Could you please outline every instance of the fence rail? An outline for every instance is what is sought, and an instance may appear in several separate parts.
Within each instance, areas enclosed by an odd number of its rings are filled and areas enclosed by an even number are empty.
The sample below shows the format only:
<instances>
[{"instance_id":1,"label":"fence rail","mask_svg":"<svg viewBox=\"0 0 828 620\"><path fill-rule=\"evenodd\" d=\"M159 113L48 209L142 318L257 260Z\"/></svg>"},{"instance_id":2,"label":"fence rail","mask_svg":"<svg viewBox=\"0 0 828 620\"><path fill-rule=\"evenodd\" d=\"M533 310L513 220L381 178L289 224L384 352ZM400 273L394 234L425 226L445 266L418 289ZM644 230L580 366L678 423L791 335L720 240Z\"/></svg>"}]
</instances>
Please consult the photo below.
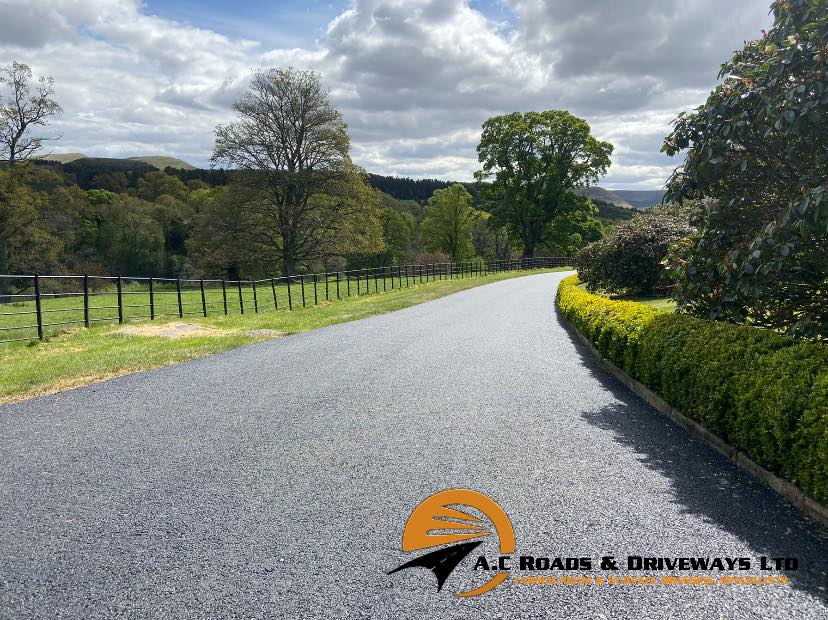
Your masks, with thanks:
<instances>
[{"instance_id":1,"label":"fence rail","mask_svg":"<svg viewBox=\"0 0 828 620\"><path fill-rule=\"evenodd\" d=\"M393 265L344 271L304 274L252 280L194 279L118 276L72 275L0 275L0 343L41 340L51 334L72 326L90 327L99 323L122 323L174 317L179 318L278 311L317 305L322 302L404 288L434 281L482 276L497 272L569 266L573 262L571 257L544 257L503 261L474 261L451 263Z\"/></svg>"}]
</instances>

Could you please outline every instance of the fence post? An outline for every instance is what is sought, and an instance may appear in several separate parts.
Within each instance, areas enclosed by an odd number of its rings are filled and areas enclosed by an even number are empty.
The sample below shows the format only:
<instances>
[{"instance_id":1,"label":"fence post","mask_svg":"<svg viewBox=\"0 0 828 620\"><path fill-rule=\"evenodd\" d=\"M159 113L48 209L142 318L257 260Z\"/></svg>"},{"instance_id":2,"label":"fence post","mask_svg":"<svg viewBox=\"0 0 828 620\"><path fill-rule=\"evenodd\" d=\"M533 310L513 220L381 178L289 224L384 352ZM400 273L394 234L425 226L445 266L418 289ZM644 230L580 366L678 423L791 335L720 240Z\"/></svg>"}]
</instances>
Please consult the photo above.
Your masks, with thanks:
<instances>
[{"instance_id":1,"label":"fence post","mask_svg":"<svg viewBox=\"0 0 828 620\"><path fill-rule=\"evenodd\" d=\"M306 307L305 286L304 275L300 275L301 292L302 304L302 308Z\"/></svg>"},{"instance_id":2,"label":"fence post","mask_svg":"<svg viewBox=\"0 0 828 620\"><path fill-rule=\"evenodd\" d=\"M37 327L38 339L43 340L43 328L42 309L41 302L40 279L39 275L35 273L34 279L36 310Z\"/></svg>"},{"instance_id":3,"label":"fence post","mask_svg":"<svg viewBox=\"0 0 828 620\"><path fill-rule=\"evenodd\" d=\"M378 292L378 279L377 268L373 268L374 279L375 289L375 293Z\"/></svg>"},{"instance_id":4,"label":"fence post","mask_svg":"<svg viewBox=\"0 0 828 620\"><path fill-rule=\"evenodd\" d=\"M292 310L292 299L291 288L290 283L291 285L291 279L289 275L287 278L287 288L288 296L289 310L293 311Z\"/></svg>"},{"instance_id":5,"label":"fence post","mask_svg":"<svg viewBox=\"0 0 828 620\"><path fill-rule=\"evenodd\" d=\"M349 297L351 296L350 287L350 275L349 271L345 271L346 276L346 280L347 296Z\"/></svg>"},{"instance_id":6,"label":"fence post","mask_svg":"<svg viewBox=\"0 0 828 620\"><path fill-rule=\"evenodd\" d=\"M239 298L240 312L243 316L244 310L243 297L241 280L237 280L237 286L238 294Z\"/></svg>"},{"instance_id":7,"label":"fence post","mask_svg":"<svg viewBox=\"0 0 828 620\"><path fill-rule=\"evenodd\" d=\"M325 277L325 297L326 301L329 301L329 273L326 272L324 275Z\"/></svg>"},{"instance_id":8,"label":"fence post","mask_svg":"<svg viewBox=\"0 0 828 620\"><path fill-rule=\"evenodd\" d=\"M340 273L337 269L336 276L336 288L337 300L341 299L340 298Z\"/></svg>"},{"instance_id":9,"label":"fence post","mask_svg":"<svg viewBox=\"0 0 828 620\"><path fill-rule=\"evenodd\" d=\"M254 313L258 314L258 304L257 295L256 282L254 279L252 282L253 293L254 305Z\"/></svg>"},{"instance_id":10,"label":"fence post","mask_svg":"<svg viewBox=\"0 0 828 620\"><path fill-rule=\"evenodd\" d=\"M227 290L226 292L226 281L223 277L221 283L222 285L223 303L224 314L227 315L228 313Z\"/></svg>"},{"instance_id":11,"label":"fence post","mask_svg":"<svg viewBox=\"0 0 828 620\"><path fill-rule=\"evenodd\" d=\"M150 309L150 319L154 321L155 317L154 291L153 279L151 276L149 279L149 287Z\"/></svg>"},{"instance_id":12,"label":"fence post","mask_svg":"<svg viewBox=\"0 0 828 620\"><path fill-rule=\"evenodd\" d=\"M270 278L274 304L274 310L278 310L278 303L276 290L275 281L273 277Z\"/></svg>"},{"instance_id":13,"label":"fence post","mask_svg":"<svg viewBox=\"0 0 828 620\"><path fill-rule=\"evenodd\" d=\"M314 297L314 305L318 305L317 281L318 280L317 275L315 272L313 275Z\"/></svg>"},{"instance_id":14,"label":"fence post","mask_svg":"<svg viewBox=\"0 0 828 620\"><path fill-rule=\"evenodd\" d=\"M118 320L119 324L123 324L123 310L122 287L122 277L119 275L117 278L117 294L118 316Z\"/></svg>"},{"instance_id":15,"label":"fence post","mask_svg":"<svg viewBox=\"0 0 828 620\"><path fill-rule=\"evenodd\" d=\"M402 268L403 267L399 266L397 271L399 288L403 288L402 283Z\"/></svg>"},{"instance_id":16,"label":"fence post","mask_svg":"<svg viewBox=\"0 0 828 620\"><path fill-rule=\"evenodd\" d=\"M176 278L177 296L179 315L180 318L183 318L183 310L181 290L181 285L180 278Z\"/></svg>"},{"instance_id":17,"label":"fence post","mask_svg":"<svg viewBox=\"0 0 828 620\"><path fill-rule=\"evenodd\" d=\"M84 274L83 279L83 286L84 308L84 324L86 328L90 328L89 305L89 290L88 286L89 276Z\"/></svg>"},{"instance_id":18,"label":"fence post","mask_svg":"<svg viewBox=\"0 0 828 620\"><path fill-rule=\"evenodd\" d=\"M205 294L204 281L202 278L200 281L200 288L202 304L203 317L207 316L206 296Z\"/></svg>"}]
</instances>

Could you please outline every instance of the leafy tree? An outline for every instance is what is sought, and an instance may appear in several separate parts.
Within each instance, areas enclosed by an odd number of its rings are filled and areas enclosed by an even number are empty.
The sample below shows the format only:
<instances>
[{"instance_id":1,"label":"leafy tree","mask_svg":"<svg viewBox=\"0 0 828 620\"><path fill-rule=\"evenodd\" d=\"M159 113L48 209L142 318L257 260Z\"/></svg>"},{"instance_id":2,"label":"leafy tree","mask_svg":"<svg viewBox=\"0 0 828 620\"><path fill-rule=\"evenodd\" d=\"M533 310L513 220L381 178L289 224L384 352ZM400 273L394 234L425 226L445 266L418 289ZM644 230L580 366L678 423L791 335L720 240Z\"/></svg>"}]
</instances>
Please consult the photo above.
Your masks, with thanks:
<instances>
[{"instance_id":1,"label":"leafy tree","mask_svg":"<svg viewBox=\"0 0 828 620\"><path fill-rule=\"evenodd\" d=\"M486 212L480 211L479 216L472 229L472 241L474 249L474 255L482 257L487 260L493 260L497 258L496 247L496 237L495 232L490 227L491 214Z\"/></svg>"},{"instance_id":2,"label":"leafy tree","mask_svg":"<svg viewBox=\"0 0 828 620\"><path fill-rule=\"evenodd\" d=\"M43 226L43 197L23 181L30 172L21 170L18 166L17 170L8 169L0 171L0 252L0 273L35 273L55 264L55 256L59 249L60 240L49 234ZM2 280L0 284L0 302L8 301L8 280Z\"/></svg>"},{"instance_id":3,"label":"leafy tree","mask_svg":"<svg viewBox=\"0 0 828 620\"><path fill-rule=\"evenodd\" d=\"M254 198L252 191L244 186L228 186L213 193L210 197L202 196L193 224L191 235L187 242L190 258L196 264L199 274L210 277L223 276L232 279L248 276L258 277L276 275L273 265L279 264L278 239L269 239L266 235L270 228L259 223L255 211L247 208Z\"/></svg>"},{"instance_id":4,"label":"leafy tree","mask_svg":"<svg viewBox=\"0 0 828 620\"><path fill-rule=\"evenodd\" d=\"M646 296L667 290L668 283L664 275L663 261L671 245L680 241L692 231L688 223L690 206L680 207L671 205L651 209L613 227L604 238L587 246L577 254L576 265L579 276L590 290L601 290L624 296Z\"/></svg>"},{"instance_id":5,"label":"leafy tree","mask_svg":"<svg viewBox=\"0 0 828 620\"><path fill-rule=\"evenodd\" d=\"M111 172L104 172L94 175L91 179L89 185L96 189L100 189L114 193L122 193L127 191L130 187L130 180L124 172L117 171Z\"/></svg>"},{"instance_id":6,"label":"leafy tree","mask_svg":"<svg viewBox=\"0 0 828 620\"><path fill-rule=\"evenodd\" d=\"M444 251L455 261L467 260L475 255L472 234L475 224L480 217L480 213L472 208L472 197L462 184L457 183L447 188L435 190L429 201L425 218L422 223L422 231L426 249L430 251Z\"/></svg>"},{"instance_id":7,"label":"leafy tree","mask_svg":"<svg viewBox=\"0 0 828 620\"><path fill-rule=\"evenodd\" d=\"M291 274L311 262L352 253L375 253L383 248L377 203L378 199L365 184L362 172L352 164L349 156L350 142L342 116L331 104L316 72L288 69L271 69L255 73L247 90L234 104L239 120L217 127L213 163L225 163L239 170L238 182L246 187L250 200L245 206L245 219L251 240L257 243L267 242L274 250L285 274Z\"/></svg>"},{"instance_id":8,"label":"leafy tree","mask_svg":"<svg viewBox=\"0 0 828 620\"><path fill-rule=\"evenodd\" d=\"M543 237L543 243L547 250L553 254L567 256L574 256L580 249L593 242L601 239L604 235L603 226L600 220L595 217L598 212L597 208L591 203L586 203L582 209L570 211L555 218L548 225Z\"/></svg>"},{"instance_id":9,"label":"leafy tree","mask_svg":"<svg viewBox=\"0 0 828 620\"><path fill-rule=\"evenodd\" d=\"M484 124L480 143L477 149L482 168L476 175L480 181L492 178L492 185L483 191L494 225L506 227L514 239L523 244L523 257L532 257L548 226L557 216L583 208L586 200L574 190L592 185L609 168L612 145L594 138L587 122L565 111L554 110L543 112L514 113L490 118Z\"/></svg>"},{"instance_id":10,"label":"leafy tree","mask_svg":"<svg viewBox=\"0 0 828 620\"><path fill-rule=\"evenodd\" d=\"M165 195L179 200L183 200L187 197L188 191L187 186L177 177L168 175L160 171L153 171L146 174L138 180L137 187L137 194L140 198L152 202Z\"/></svg>"},{"instance_id":11,"label":"leafy tree","mask_svg":"<svg viewBox=\"0 0 828 620\"><path fill-rule=\"evenodd\" d=\"M102 233L111 240L107 253L108 269L111 273L126 274L167 275L163 273L164 261L164 241L162 227L149 216L150 205L131 197L124 197L118 216L106 221Z\"/></svg>"},{"instance_id":12,"label":"leafy tree","mask_svg":"<svg viewBox=\"0 0 828 620\"><path fill-rule=\"evenodd\" d=\"M411 213L398 211L390 207L382 207L382 219L383 235L386 251L377 255L374 263L376 267L389 264L403 264L410 261L416 221Z\"/></svg>"},{"instance_id":13,"label":"leafy tree","mask_svg":"<svg viewBox=\"0 0 828 620\"><path fill-rule=\"evenodd\" d=\"M110 191L103 189L93 189L87 191L86 195L90 203L93 205L111 204L115 200L116 194Z\"/></svg>"},{"instance_id":14,"label":"leafy tree","mask_svg":"<svg viewBox=\"0 0 828 620\"><path fill-rule=\"evenodd\" d=\"M671 155L687 150L685 162L672 176L667 186L672 199L706 198L706 207L695 218L699 233L676 250L670 261L676 281L675 295L682 309L706 318L750 323L806 336L828 338L828 196L824 185L828 172L828 82L826 78L828 51L828 12L821 0L786 0L772 3L774 26L757 39L749 42L720 68L723 81L696 112L680 115L661 149Z\"/></svg>"}]
</instances>

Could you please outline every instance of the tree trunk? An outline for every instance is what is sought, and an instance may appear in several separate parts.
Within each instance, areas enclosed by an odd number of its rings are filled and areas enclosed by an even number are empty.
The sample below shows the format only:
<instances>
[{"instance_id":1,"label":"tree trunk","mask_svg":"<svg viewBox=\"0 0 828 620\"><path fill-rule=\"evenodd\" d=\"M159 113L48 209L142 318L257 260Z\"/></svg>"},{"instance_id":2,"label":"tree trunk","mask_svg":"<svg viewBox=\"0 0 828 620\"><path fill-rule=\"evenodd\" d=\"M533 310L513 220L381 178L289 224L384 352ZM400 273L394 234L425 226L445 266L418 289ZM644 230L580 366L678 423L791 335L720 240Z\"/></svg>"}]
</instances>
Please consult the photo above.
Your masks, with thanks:
<instances>
[{"instance_id":1,"label":"tree trunk","mask_svg":"<svg viewBox=\"0 0 828 620\"><path fill-rule=\"evenodd\" d=\"M282 255L283 265L283 276L292 276L297 274L297 264L298 263L293 246L288 241L283 239L284 243Z\"/></svg>"},{"instance_id":2,"label":"tree trunk","mask_svg":"<svg viewBox=\"0 0 828 620\"><path fill-rule=\"evenodd\" d=\"M8 272L9 263L8 250L8 240L6 237L5 231L0 232L0 275L6 275ZM9 295L11 292L11 284L9 279L4 278L0 278L0 304L10 303L11 299Z\"/></svg>"},{"instance_id":3,"label":"tree trunk","mask_svg":"<svg viewBox=\"0 0 828 620\"><path fill-rule=\"evenodd\" d=\"M524 243L524 248L522 256L522 259L529 259L534 258L535 248L535 244L534 240Z\"/></svg>"}]
</instances>

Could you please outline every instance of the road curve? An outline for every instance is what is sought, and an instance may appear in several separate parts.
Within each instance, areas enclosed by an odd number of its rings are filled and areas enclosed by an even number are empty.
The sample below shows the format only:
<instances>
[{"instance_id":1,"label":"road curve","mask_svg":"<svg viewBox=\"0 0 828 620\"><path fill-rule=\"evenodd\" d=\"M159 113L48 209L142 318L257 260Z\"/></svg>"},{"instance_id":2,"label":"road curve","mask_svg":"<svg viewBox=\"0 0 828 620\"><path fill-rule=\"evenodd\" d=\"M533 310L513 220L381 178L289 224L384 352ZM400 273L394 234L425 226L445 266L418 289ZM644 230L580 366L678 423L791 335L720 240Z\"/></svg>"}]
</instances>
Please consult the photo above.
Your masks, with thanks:
<instances>
[{"instance_id":1,"label":"road curve","mask_svg":"<svg viewBox=\"0 0 828 620\"><path fill-rule=\"evenodd\" d=\"M828 541L818 528L766 488L647 405L605 373L562 324L554 308L554 291L563 274L542 274L498 282L393 313L305 333L0 409L0 617L5 618L602 618L827 618ZM461 600L449 594L482 582L467 557L438 594L434 576L421 568L386 574L412 557L400 551L401 531L413 507L435 491L463 486L488 494L509 514L516 534L517 555L590 557L663 556L797 557L800 563L790 586L519 586L509 582L481 597ZM479 549L490 557L498 554L490 540Z\"/></svg>"}]
</instances>

